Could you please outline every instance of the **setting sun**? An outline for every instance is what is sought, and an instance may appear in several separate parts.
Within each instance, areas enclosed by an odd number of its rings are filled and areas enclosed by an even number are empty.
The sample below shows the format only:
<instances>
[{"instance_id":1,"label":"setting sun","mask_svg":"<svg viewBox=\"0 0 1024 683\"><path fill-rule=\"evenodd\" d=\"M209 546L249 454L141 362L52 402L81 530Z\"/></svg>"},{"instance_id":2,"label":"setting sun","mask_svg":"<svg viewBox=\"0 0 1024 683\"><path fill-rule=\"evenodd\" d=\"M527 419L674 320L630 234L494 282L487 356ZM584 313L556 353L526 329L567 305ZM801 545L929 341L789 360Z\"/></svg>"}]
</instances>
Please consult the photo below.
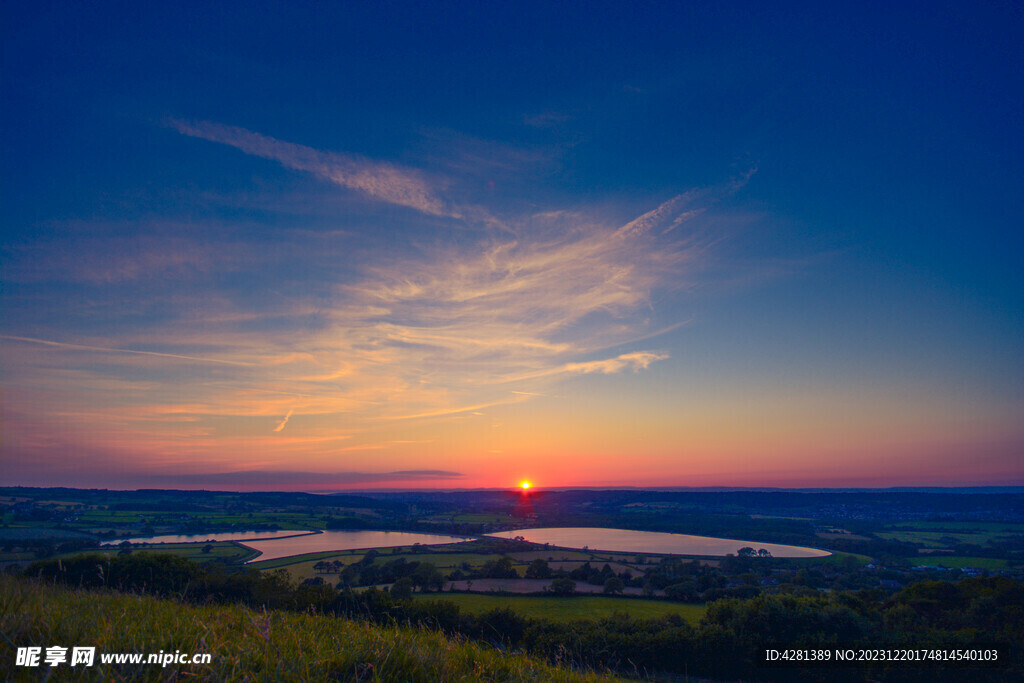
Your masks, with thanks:
<instances>
[{"instance_id":1,"label":"setting sun","mask_svg":"<svg viewBox=\"0 0 1024 683\"><path fill-rule=\"evenodd\" d=\"M528 481L523 481L520 483L520 487L525 490L530 488L532 484Z\"/></svg>"}]
</instances>

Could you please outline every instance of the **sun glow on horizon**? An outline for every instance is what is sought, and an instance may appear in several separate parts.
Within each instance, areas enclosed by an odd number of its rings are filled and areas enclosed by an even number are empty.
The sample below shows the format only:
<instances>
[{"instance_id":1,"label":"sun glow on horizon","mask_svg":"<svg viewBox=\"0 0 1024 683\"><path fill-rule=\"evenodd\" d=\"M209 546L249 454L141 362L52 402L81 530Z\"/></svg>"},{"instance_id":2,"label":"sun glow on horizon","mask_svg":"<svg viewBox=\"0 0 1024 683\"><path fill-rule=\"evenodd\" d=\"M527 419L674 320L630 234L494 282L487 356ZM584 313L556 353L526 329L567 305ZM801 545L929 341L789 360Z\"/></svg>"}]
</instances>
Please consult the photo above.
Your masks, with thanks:
<instances>
[{"instance_id":1,"label":"sun glow on horizon","mask_svg":"<svg viewBox=\"0 0 1024 683\"><path fill-rule=\"evenodd\" d=\"M530 481L523 480L519 485L523 490L527 490L531 488L532 485Z\"/></svg>"}]
</instances>

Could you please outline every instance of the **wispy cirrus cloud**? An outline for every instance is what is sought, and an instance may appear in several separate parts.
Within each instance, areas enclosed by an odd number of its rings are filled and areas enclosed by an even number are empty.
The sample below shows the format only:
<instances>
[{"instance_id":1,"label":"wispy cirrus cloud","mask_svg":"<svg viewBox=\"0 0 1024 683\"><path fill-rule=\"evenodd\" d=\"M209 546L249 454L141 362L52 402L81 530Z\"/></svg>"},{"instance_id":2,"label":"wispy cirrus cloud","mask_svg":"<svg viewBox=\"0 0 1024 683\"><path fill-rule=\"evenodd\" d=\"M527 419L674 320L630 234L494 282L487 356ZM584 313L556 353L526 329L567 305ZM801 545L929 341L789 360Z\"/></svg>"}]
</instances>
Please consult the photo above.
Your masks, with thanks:
<instances>
[{"instance_id":1,"label":"wispy cirrus cloud","mask_svg":"<svg viewBox=\"0 0 1024 683\"><path fill-rule=\"evenodd\" d=\"M306 146L274 139L242 128L206 121L187 121L171 118L166 123L182 134L232 146L247 154L277 161L288 168L308 172L342 187L352 189L376 200L412 208L427 214L439 216L457 216L438 195L435 187L421 172L393 164L370 160L357 155L322 151Z\"/></svg>"},{"instance_id":2,"label":"wispy cirrus cloud","mask_svg":"<svg viewBox=\"0 0 1024 683\"><path fill-rule=\"evenodd\" d=\"M567 363L561 366L553 367L528 374L509 377L504 380L510 382L549 377L566 374L614 374L627 370L631 370L635 372L646 369L652 364L669 358L669 354L656 352L641 351L622 354L615 357L592 361ZM513 393L530 395L529 392L513 392Z\"/></svg>"},{"instance_id":3,"label":"wispy cirrus cloud","mask_svg":"<svg viewBox=\"0 0 1024 683\"><path fill-rule=\"evenodd\" d=\"M18 351L35 386L78 386L78 396L93 395L105 377L128 375L149 383L122 399L110 394L90 408L82 422L95 426L105 411L108 437L145 442L158 449L197 454L222 449L245 451L272 449L271 462L283 464L299 453L323 458L368 449L395 451L398 440L381 439L378 426L400 420L424 421L477 413L547 393L551 385L568 377L641 371L670 357L665 352L647 349L608 351L677 327L678 323L651 329L652 293L682 289L700 276L706 248L701 240L663 240L659 226L671 225L686 202L675 198L624 226L584 213L553 212L525 217L512 235L501 239L485 236L475 243L411 250L369 263L333 286L333 295L317 304L317 326L284 317L273 306L261 315L275 324L254 334L252 328L261 318L233 313L219 292L214 315L205 314L200 303L189 300L187 311L165 324L108 337L103 344L6 337L11 341L79 355L51 359ZM311 303L299 298L281 306L307 311ZM71 408L62 413L68 422L87 412ZM203 349L203 355L165 350L143 351L138 349ZM204 362L225 368L214 374L201 370ZM67 374L85 361L89 371ZM288 257L303 253L294 243Z\"/></svg>"},{"instance_id":4,"label":"wispy cirrus cloud","mask_svg":"<svg viewBox=\"0 0 1024 683\"><path fill-rule=\"evenodd\" d=\"M100 265L86 269L91 298L114 323L94 331L86 316L80 334L3 336L9 393L41 420L59 419L63 432L118 451L129 442L155 465L200 463L220 472L288 470L297 459L323 471L346 471L368 451L390 472L405 472L423 443L439 449L429 425L481 419L500 407L551 397L560 382L643 371L671 356L655 339L686 322L662 303L698 286L715 261L701 218L733 185L684 192L627 221L623 209L536 210L502 215L499 231L487 219L491 206L474 207L461 214L441 197L441 185L418 172L335 152L323 152L221 124L170 122L184 134L216 141L318 176L371 198L461 220L459 239L389 240L352 258L349 231L288 229L286 241L274 234L244 241L242 226L207 236L195 225L184 235L155 230L125 262L111 262L115 276L105 276L100 247L125 240L124 234L81 241L83 259ZM25 266L46 280L47 264L41 256ZM159 257L163 245L184 255ZM458 165L474 164L472 155L460 154ZM429 229L405 225L408 236ZM231 263L221 271L214 266L222 257ZM123 287L129 280L147 285L137 289ZM230 256L237 241L245 256ZM69 281L59 272L50 273L57 282ZM26 435L13 424L8 433Z\"/></svg>"}]
</instances>

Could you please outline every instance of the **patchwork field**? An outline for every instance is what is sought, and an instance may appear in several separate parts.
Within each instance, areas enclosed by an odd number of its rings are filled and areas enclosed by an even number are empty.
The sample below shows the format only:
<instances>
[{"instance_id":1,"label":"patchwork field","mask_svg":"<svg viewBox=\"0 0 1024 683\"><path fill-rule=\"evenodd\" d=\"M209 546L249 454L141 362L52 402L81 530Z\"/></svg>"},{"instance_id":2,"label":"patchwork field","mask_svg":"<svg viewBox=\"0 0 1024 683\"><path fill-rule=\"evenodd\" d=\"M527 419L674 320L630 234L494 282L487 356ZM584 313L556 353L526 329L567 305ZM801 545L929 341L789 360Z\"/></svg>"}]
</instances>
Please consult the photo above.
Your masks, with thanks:
<instances>
[{"instance_id":1,"label":"patchwork field","mask_svg":"<svg viewBox=\"0 0 1024 683\"><path fill-rule=\"evenodd\" d=\"M917 521L902 523L890 526L887 530L875 534L881 538L928 545L934 547L948 547L960 543L982 546L992 543L1024 542L1024 524L996 522Z\"/></svg>"},{"instance_id":2,"label":"patchwork field","mask_svg":"<svg viewBox=\"0 0 1024 683\"><path fill-rule=\"evenodd\" d=\"M890 540L928 545L935 547L946 547L960 543L983 546L991 540L997 539L1001 534L989 533L973 533L938 531L894 531L890 532L881 532L877 534L878 537Z\"/></svg>"}]
</instances>

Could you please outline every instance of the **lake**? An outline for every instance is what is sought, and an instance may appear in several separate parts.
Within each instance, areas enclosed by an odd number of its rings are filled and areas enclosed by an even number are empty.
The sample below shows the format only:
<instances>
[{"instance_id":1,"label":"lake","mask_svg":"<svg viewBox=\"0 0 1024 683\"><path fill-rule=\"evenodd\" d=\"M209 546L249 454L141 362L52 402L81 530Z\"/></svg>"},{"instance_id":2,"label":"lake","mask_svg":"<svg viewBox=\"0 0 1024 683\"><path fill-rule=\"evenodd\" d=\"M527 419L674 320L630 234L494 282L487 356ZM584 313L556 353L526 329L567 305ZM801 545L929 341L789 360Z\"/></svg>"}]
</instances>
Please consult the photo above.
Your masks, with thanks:
<instances>
[{"instance_id":1,"label":"lake","mask_svg":"<svg viewBox=\"0 0 1024 683\"><path fill-rule=\"evenodd\" d=\"M251 561L261 561L310 553L326 551L411 546L417 543L424 545L437 545L464 542L470 538L444 535L386 531L327 531L322 533L285 538L244 542L246 546L263 553Z\"/></svg>"},{"instance_id":2,"label":"lake","mask_svg":"<svg viewBox=\"0 0 1024 683\"><path fill-rule=\"evenodd\" d=\"M247 541L261 539L272 539L300 535L308 535L316 533L309 530L278 530L275 531L212 532L203 534L173 535L166 535L137 538L121 539L104 542L100 545L117 545L126 540L132 543L181 543L225 541Z\"/></svg>"},{"instance_id":3,"label":"lake","mask_svg":"<svg viewBox=\"0 0 1024 683\"><path fill-rule=\"evenodd\" d=\"M767 549L773 557L788 558L807 558L829 556L831 552L812 548L752 541L669 533L600 528L537 528L494 533L489 536L511 539L520 536L529 542L578 549L586 547L592 550L619 552L708 556L723 556L736 553L740 548L751 547L756 550Z\"/></svg>"}]
</instances>

